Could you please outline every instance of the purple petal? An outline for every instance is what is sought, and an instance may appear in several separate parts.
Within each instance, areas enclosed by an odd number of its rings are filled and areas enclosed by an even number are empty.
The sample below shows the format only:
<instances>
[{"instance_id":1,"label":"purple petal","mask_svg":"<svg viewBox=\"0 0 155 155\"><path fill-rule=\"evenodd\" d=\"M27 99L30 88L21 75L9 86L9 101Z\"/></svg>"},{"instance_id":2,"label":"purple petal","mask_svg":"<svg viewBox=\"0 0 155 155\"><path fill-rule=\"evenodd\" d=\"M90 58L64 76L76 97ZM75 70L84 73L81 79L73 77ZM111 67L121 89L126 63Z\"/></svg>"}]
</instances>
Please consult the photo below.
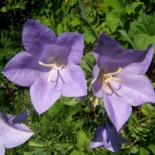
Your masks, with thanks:
<instances>
[{"instance_id":1,"label":"purple petal","mask_svg":"<svg viewBox=\"0 0 155 155\"><path fill-rule=\"evenodd\" d=\"M104 94L105 93L103 88L102 87L102 83L103 85L102 81L98 78L99 73L99 69L97 65L96 64L93 70L93 79L91 85L92 83L92 90L95 96L99 98L103 98Z\"/></svg>"},{"instance_id":2,"label":"purple petal","mask_svg":"<svg viewBox=\"0 0 155 155\"><path fill-rule=\"evenodd\" d=\"M98 126L95 132L95 135L90 144L90 148L94 148L102 146L104 146L103 137L102 133L104 129L102 128L104 127Z\"/></svg>"},{"instance_id":3,"label":"purple petal","mask_svg":"<svg viewBox=\"0 0 155 155\"><path fill-rule=\"evenodd\" d=\"M94 54L96 58L97 62L99 68L103 68L106 72L114 72L120 67L124 68L125 67L133 63L139 63L139 68L141 63L143 62L145 64L142 66L145 66L143 71L141 72L145 73L149 66L151 62L152 58L153 50L153 46L149 46L149 48L144 51L135 50L133 49L123 50L119 44L118 42L117 42L109 36L102 34L99 39L98 43L95 49L94 50ZM141 67L141 71L142 69L144 67Z\"/></svg>"},{"instance_id":4,"label":"purple petal","mask_svg":"<svg viewBox=\"0 0 155 155\"><path fill-rule=\"evenodd\" d=\"M20 145L26 142L33 134L34 133L30 130L26 132L27 131L18 130L21 128L22 128L24 127L20 127L19 129L13 128L8 127L8 128L5 129L5 132L7 133L3 133L3 143L6 148L12 148ZM19 126L23 126L22 124Z\"/></svg>"},{"instance_id":5,"label":"purple petal","mask_svg":"<svg viewBox=\"0 0 155 155\"><path fill-rule=\"evenodd\" d=\"M59 86L56 86L56 84L51 82L50 83L46 82L45 82L42 80L37 80L30 88L30 95L32 103L34 107L38 113L39 114L40 114L48 110L59 98L61 94L60 93Z\"/></svg>"},{"instance_id":6,"label":"purple petal","mask_svg":"<svg viewBox=\"0 0 155 155\"><path fill-rule=\"evenodd\" d=\"M139 52L143 54L142 55L141 57L143 58L142 61L138 62L140 61L138 61L134 63L129 64L127 67L123 68L123 71L119 74L123 75L124 73L124 75L128 73L130 73L130 75L136 75L145 74L149 67L151 63L154 51L154 49L153 45L151 45L144 51Z\"/></svg>"},{"instance_id":7,"label":"purple petal","mask_svg":"<svg viewBox=\"0 0 155 155\"><path fill-rule=\"evenodd\" d=\"M39 58L34 58L32 55L27 52L20 52L11 59L7 64L4 69L2 73L11 81L19 85L24 86L28 86L32 85L37 78L40 71L44 71L46 68L38 64L39 59L38 61L37 59Z\"/></svg>"},{"instance_id":8,"label":"purple petal","mask_svg":"<svg viewBox=\"0 0 155 155\"><path fill-rule=\"evenodd\" d=\"M118 132L125 123L128 119L131 114L132 110L130 103L123 97L119 96L116 94L109 95L105 94L104 97L104 102L105 108L107 112L110 119L117 130Z\"/></svg>"},{"instance_id":9,"label":"purple petal","mask_svg":"<svg viewBox=\"0 0 155 155\"><path fill-rule=\"evenodd\" d=\"M70 97L79 97L87 95L87 89L85 77L83 71L80 66L74 65L68 65L64 70L60 73L63 79L64 83L63 83L61 91L63 96Z\"/></svg>"},{"instance_id":10,"label":"purple petal","mask_svg":"<svg viewBox=\"0 0 155 155\"><path fill-rule=\"evenodd\" d=\"M99 79L95 79L97 80L93 83L92 84L92 90L95 96L99 98L103 98L105 92L103 88L102 87L103 84L101 80Z\"/></svg>"},{"instance_id":11,"label":"purple petal","mask_svg":"<svg viewBox=\"0 0 155 155\"><path fill-rule=\"evenodd\" d=\"M20 114L13 116L9 118L9 123L11 123L13 125L17 124L21 124L23 122L28 118L29 114L30 113L28 109L26 110Z\"/></svg>"},{"instance_id":12,"label":"purple petal","mask_svg":"<svg viewBox=\"0 0 155 155\"><path fill-rule=\"evenodd\" d=\"M94 83L98 77L99 73L99 68L96 64L93 69L93 79L92 83Z\"/></svg>"},{"instance_id":13,"label":"purple petal","mask_svg":"<svg viewBox=\"0 0 155 155\"><path fill-rule=\"evenodd\" d=\"M103 56L105 61L108 62L107 60L113 58L117 55L121 54L124 50L123 49L118 42L111 37L105 34L101 34L99 38L98 42L95 48L94 49L94 55L96 59L96 61L99 61L100 56ZM104 61L103 62L104 64Z\"/></svg>"},{"instance_id":14,"label":"purple petal","mask_svg":"<svg viewBox=\"0 0 155 155\"><path fill-rule=\"evenodd\" d=\"M69 56L68 60L70 63L79 64L82 57L84 45L84 40L83 35L78 33L72 32L66 32L59 36L58 37L57 41L58 45L63 46L70 50Z\"/></svg>"},{"instance_id":15,"label":"purple petal","mask_svg":"<svg viewBox=\"0 0 155 155\"><path fill-rule=\"evenodd\" d=\"M106 122L105 128L103 132L103 136L104 146L105 148L113 152L118 152L120 150L123 143L127 143L127 142L116 130L113 126L109 126Z\"/></svg>"},{"instance_id":16,"label":"purple petal","mask_svg":"<svg viewBox=\"0 0 155 155\"><path fill-rule=\"evenodd\" d=\"M24 27L22 36L23 44L26 50L27 51L33 54L34 55L38 54L36 55L42 54L43 48L44 48L44 44L56 43L56 36L54 32L47 27L34 20L30 19L28 19L25 24Z\"/></svg>"},{"instance_id":17,"label":"purple petal","mask_svg":"<svg viewBox=\"0 0 155 155\"><path fill-rule=\"evenodd\" d=\"M132 74L130 75L125 72L121 76L121 77L123 81L121 84L121 87L117 92L120 96L126 100L127 100L127 102L133 106L138 106L147 102L155 103L155 92L153 87L149 79L145 76L144 75L134 76ZM114 87L116 87L115 85Z\"/></svg>"},{"instance_id":18,"label":"purple petal","mask_svg":"<svg viewBox=\"0 0 155 155\"><path fill-rule=\"evenodd\" d=\"M0 151L1 155L5 155L5 149L3 144L1 142L0 145Z\"/></svg>"},{"instance_id":19,"label":"purple petal","mask_svg":"<svg viewBox=\"0 0 155 155\"><path fill-rule=\"evenodd\" d=\"M48 64L55 63L54 61L58 61L58 63L65 64L69 63L68 62L69 49L68 49L65 47L56 45L46 44L44 47L43 53L40 59L41 62Z\"/></svg>"},{"instance_id":20,"label":"purple petal","mask_svg":"<svg viewBox=\"0 0 155 155\"><path fill-rule=\"evenodd\" d=\"M0 122L1 120L0 129L0 137L1 141L6 148L12 148L22 144L28 140L33 134L33 133L28 127L23 124L18 125L16 126L12 125L9 123L9 119L10 115L7 115L3 113L0 113Z\"/></svg>"},{"instance_id":21,"label":"purple petal","mask_svg":"<svg viewBox=\"0 0 155 155\"><path fill-rule=\"evenodd\" d=\"M127 140L126 140L118 133L114 127L107 124L107 123L103 126L105 127L99 126L98 126L95 132L95 135L93 139L90 144L90 148L92 148L101 147L101 146L106 148L106 149L111 151L114 152L118 152L120 150L123 143L127 143Z\"/></svg>"}]
</instances>

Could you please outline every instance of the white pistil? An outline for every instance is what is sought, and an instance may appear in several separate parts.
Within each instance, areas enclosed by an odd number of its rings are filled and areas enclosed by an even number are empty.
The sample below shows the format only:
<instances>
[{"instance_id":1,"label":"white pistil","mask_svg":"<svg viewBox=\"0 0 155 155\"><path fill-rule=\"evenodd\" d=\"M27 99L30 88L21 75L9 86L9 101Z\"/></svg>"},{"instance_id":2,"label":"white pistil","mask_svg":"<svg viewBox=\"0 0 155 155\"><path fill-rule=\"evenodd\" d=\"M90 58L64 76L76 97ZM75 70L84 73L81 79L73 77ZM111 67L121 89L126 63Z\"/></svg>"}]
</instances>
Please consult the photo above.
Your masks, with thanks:
<instances>
[{"instance_id":1,"label":"white pistil","mask_svg":"<svg viewBox=\"0 0 155 155\"><path fill-rule=\"evenodd\" d=\"M113 87L112 86L110 83L112 81L122 82L122 79L117 77L112 77L119 74L122 70L122 69L120 66L116 72L108 73L104 73L104 70L102 73L101 71L100 78L102 80L103 88L106 92L110 94L111 93L115 91L116 89Z\"/></svg>"},{"instance_id":2,"label":"white pistil","mask_svg":"<svg viewBox=\"0 0 155 155\"><path fill-rule=\"evenodd\" d=\"M52 71L55 70L57 71L62 69L66 66L64 65L60 65L59 63L55 63L47 64L40 61L38 63L42 66L51 68L50 72L49 73L47 81L50 82L52 77Z\"/></svg>"}]
</instances>

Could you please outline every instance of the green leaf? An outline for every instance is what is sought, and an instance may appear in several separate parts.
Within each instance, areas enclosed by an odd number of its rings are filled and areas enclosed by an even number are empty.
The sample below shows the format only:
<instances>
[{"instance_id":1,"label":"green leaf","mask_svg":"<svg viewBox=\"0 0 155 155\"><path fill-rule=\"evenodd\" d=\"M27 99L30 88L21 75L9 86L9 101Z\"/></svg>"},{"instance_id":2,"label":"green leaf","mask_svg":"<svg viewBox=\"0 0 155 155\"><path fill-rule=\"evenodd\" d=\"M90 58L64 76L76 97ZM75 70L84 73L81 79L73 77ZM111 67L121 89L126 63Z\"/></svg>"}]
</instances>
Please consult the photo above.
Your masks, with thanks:
<instances>
[{"instance_id":1,"label":"green leaf","mask_svg":"<svg viewBox=\"0 0 155 155\"><path fill-rule=\"evenodd\" d=\"M33 155L33 152L24 152L24 155Z\"/></svg>"},{"instance_id":2,"label":"green leaf","mask_svg":"<svg viewBox=\"0 0 155 155\"><path fill-rule=\"evenodd\" d=\"M155 46L155 36L151 36L147 34L140 34L134 37L134 41L135 47L139 49L144 50L151 44L154 44Z\"/></svg>"},{"instance_id":3,"label":"green leaf","mask_svg":"<svg viewBox=\"0 0 155 155\"><path fill-rule=\"evenodd\" d=\"M120 32L122 36L123 36L125 40L129 42L132 46L134 49L135 47L134 42L132 41L130 37L125 31L126 30L118 30L118 32Z\"/></svg>"},{"instance_id":4,"label":"green leaf","mask_svg":"<svg viewBox=\"0 0 155 155\"><path fill-rule=\"evenodd\" d=\"M111 32L115 32L118 26L121 25L121 14L120 10L112 10L111 12L106 15L106 24L109 28Z\"/></svg>"},{"instance_id":5,"label":"green leaf","mask_svg":"<svg viewBox=\"0 0 155 155\"><path fill-rule=\"evenodd\" d=\"M88 150L89 149L89 145L90 141L87 136L84 132L83 130L82 130L78 132L76 138L77 136L77 145L79 149L84 150Z\"/></svg>"},{"instance_id":6,"label":"green leaf","mask_svg":"<svg viewBox=\"0 0 155 155\"><path fill-rule=\"evenodd\" d=\"M155 154L155 144L153 143L148 146L148 148L153 152L151 153Z\"/></svg>"},{"instance_id":7,"label":"green leaf","mask_svg":"<svg viewBox=\"0 0 155 155\"><path fill-rule=\"evenodd\" d=\"M64 101L63 103L70 106L76 105L78 103L76 99L74 98L70 99L68 101Z\"/></svg>"},{"instance_id":8,"label":"green leaf","mask_svg":"<svg viewBox=\"0 0 155 155\"><path fill-rule=\"evenodd\" d=\"M83 69L88 71L91 72L92 72L90 68L87 64L85 60L83 58L80 63L80 65Z\"/></svg>"},{"instance_id":9,"label":"green leaf","mask_svg":"<svg viewBox=\"0 0 155 155\"><path fill-rule=\"evenodd\" d=\"M7 12L7 8L3 6L0 10L2 13L6 13Z\"/></svg>"},{"instance_id":10,"label":"green leaf","mask_svg":"<svg viewBox=\"0 0 155 155\"><path fill-rule=\"evenodd\" d=\"M89 43L94 43L95 39L95 38L92 31L90 27L86 26L84 26L84 37L86 42Z\"/></svg>"},{"instance_id":11,"label":"green leaf","mask_svg":"<svg viewBox=\"0 0 155 155\"><path fill-rule=\"evenodd\" d=\"M129 34L134 41L134 43L136 47L136 48L144 50L145 49L149 46L148 45L153 43L155 46L155 14L150 15L146 15L142 14L138 19L137 21L132 22L129 30Z\"/></svg>"},{"instance_id":12,"label":"green leaf","mask_svg":"<svg viewBox=\"0 0 155 155\"><path fill-rule=\"evenodd\" d=\"M59 102L57 102L48 110L48 114L51 116L54 116L59 113L59 112L62 108L62 107Z\"/></svg>"},{"instance_id":13,"label":"green leaf","mask_svg":"<svg viewBox=\"0 0 155 155\"><path fill-rule=\"evenodd\" d=\"M130 31L130 34L136 35L139 34L144 34L155 35L155 14L150 15L146 15L142 14L138 19L138 20L132 23Z\"/></svg>"},{"instance_id":14,"label":"green leaf","mask_svg":"<svg viewBox=\"0 0 155 155\"><path fill-rule=\"evenodd\" d=\"M80 9L81 11L82 17L86 20L87 20L87 16L86 13L84 5L83 7L83 2L80 0L78 0Z\"/></svg>"},{"instance_id":15,"label":"green leaf","mask_svg":"<svg viewBox=\"0 0 155 155\"><path fill-rule=\"evenodd\" d=\"M108 7L104 2L100 2L98 5L99 9L104 13L108 13L109 12L109 8Z\"/></svg>"},{"instance_id":16,"label":"green leaf","mask_svg":"<svg viewBox=\"0 0 155 155\"><path fill-rule=\"evenodd\" d=\"M136 154L140 151L139 150L138 146L134 146L133 148L132 146L130 153L128 154Z\"/></svg>"},{"instance_id":17,"label":"green leaf","mask_svg":"<svg viewBox=\"0 0 155 155\"><path fill-rule=\"evenodd\" d=\"M154 107L152 106L154 105L148 104L143 104L141 107L141 111L144 115L149 116L153 115L155 111Z\"/></svg>"},{"instance_id":18,"label":"green leaf","mask_svg":"<svg viewBox=\"0 0 155 155\"><path fill-rule=\"evenodd\" d=\"M119 0L104 0L104 3L108 6L113 8L114 9L120 9L121 7L121 5Z\"/></svg>"},{"instance_id":19,"label":"green leaf","mask_svg":"<svg viewBox=\"0 0 155 155\"><path fill-rule=\"evenodd\" d=\"M140 147L140 150L139 155L150 155L149 151L145 148L144 147Z\"/></svg>"},{"instance_id":20,"label":"green leaf","mask_svg":"<svg viewBox=\"0 0 155 155\"><path fill-rule=\"evenodd\" d=\"M73 150L70 154L71 155L81 155L77 150Z\"/></svg>"},{"instance_id":21,"label":"green leaf","mask_svg":"<svg viewBox=\"0 0 155 155\"><path fill-rule=\"evenodd\" d=\"M74 124L74 128L79 129L81 129L84 123L84 119L80 119L76 120Z\"/></svg>"},{"instance_id":22,"label":"green leaf","mask_svg":"<svg viewBox=\"0 0 155 155\"><path fill-rule=\"evenodd\" d=\"M129 121L128 121L127 125L131 133L132 131L133 133L133 127L136 121L137 122L138 121L136 115L133 113L130 117Z\"/></svg>"},{"instance_id":23,"label":"green leaf","mask_svg":"<svg viewBox=\"0 0 155 155\"><path fill-rule=\"evenodd\" d=\"M95 61L95 59L93 55L93 52L89 52L85 54L84 59L92 63L92 65Z\"/></svg>"},{"instance_id":24,"label":"green leaf","mask_svg":"<svg viewBox=\"0 0 155 155\"><path fill-rule=\"evenodd\" d=\"M75 16L71 16L71 24L74 28L75 27L81 24L81 22L79 18Z\"/></svg>"},{"instance_id":25,"label":"green leaf","mask_svg":"<svg viewBox=\"0 0 155 155\"><path fill-rule=\"evenodd\" d=\"M135 13L135 11L137 8L142 9L144 7L144 3L142 2L134 2L130 5L127 5L126 7L126 11L130 16L131 13Z\"/></svg>"},{"instance_id":26,"label":"green leaf","mask_svg":"<svg viewBox=\"0 0 155 155\"><path fill-rule=\"evenodd\" d=\"M57 26L57 34L61 34L63 31L63 27L62 23L59 23Z\"/></svg>"},{"instance_id":27,"label":"green leaf","mask_svg":"<svg viewBox=\"0 0 155 155\"><path fill-rule=\"evenodd\" d=\"M40 16L39 21L40 22L49 27L53 26L51 25L51 21L50 18L48 18L45 16Z\"/></svg>"},{"instance_id":28,"label":"green leaf","mask_svg":"<svg viewBox=\"0 0 155 155\"><path fill-rule=\"evenodd\" d=\"M29 144L31 146L38 147L42 147L40 148L45 147L45 145L40 143L37 143L33 141L30 141Z\"/></svg>"},{"instance_id":29,"label":"green leaf","mask_svg":"<svg viewBox=\"0 0 155 155\"><path fill-rule=\"evenodd\" d=\"M34 148L34 151L28 152L24 152L24 155L47 155L47 153L43 151L45 150L42 148Z\"/></svg>"}]
</instances>

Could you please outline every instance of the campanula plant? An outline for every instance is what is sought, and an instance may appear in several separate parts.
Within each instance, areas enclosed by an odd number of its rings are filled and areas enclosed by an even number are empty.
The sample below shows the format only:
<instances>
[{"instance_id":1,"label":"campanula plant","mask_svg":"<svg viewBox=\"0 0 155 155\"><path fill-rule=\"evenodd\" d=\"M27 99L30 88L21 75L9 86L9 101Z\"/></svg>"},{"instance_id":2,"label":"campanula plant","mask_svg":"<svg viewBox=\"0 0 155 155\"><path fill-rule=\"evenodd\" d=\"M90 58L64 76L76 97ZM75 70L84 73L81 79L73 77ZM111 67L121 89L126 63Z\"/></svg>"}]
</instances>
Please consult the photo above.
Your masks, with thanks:
<instances>
[{"instance_id":1,"label":"campanula plant","mask_svg":"<svg viewBox=\"0 0 155 155\"><path fill-rule=\"evenodd\" d=\"M81 97L87 95L87 89L85 77L82 68L78 65L80 62L83 54L84 42L83 35L75 32L65 32L58 36L56 36L54 32L47 27L32 19L28 19L23 27L22 39L25 50L20 52L11 59L6 65L2 73L11 81L23 87L30 87L30 97L33 105L38 114L41 114L46 111L59 99L61 95L67 97ZM132 111L132 106L138 106L147 102L155 103L155 93L150 81L144 74L145 74L152 60L154 49L151 44L146 50L142 51L132 49L124 50L119 44L119 43L109 36L105 34L101 34L93 53L96 60L96 64L93 70L92 90L95 96L103 99L105 107L109 117L113 124L112 126L107 123L105 125L97 127L94 137L90 145L91 148L96 148L101 146L113 152L120 151L122 143L128 142L119 134L119 131L128 119ZM16 129L22 124L21 123L29 116L27 111L19 115L13 116L5 116L5 123ZM5 147L10 148L16 146L2 144L2 150L4 153ZM3 133L3 125L1 130ZM21 128L25 131L24 127ZM31 135L33 134L30 130Z\"/></svg>"},{"instance_id":2,"label":"campanula plant","mask_svg":"<svg viewBox=\"0 0 155 155\"><path fill-rule=\"evenodd\" d=\"M61 95L68 97L79 97L87 95L87 90L85 77L83 71L80 66L78 66L82 57L84 45L83 35L75 32L68 32L64 33L57 37L54 32L47 27L41 24L34 20L30 19L25 23L22 35L22 39L25 50L20 52L11 59L4 68L3 73L8 79L17 84L21 86L30 87L30 94L31 100L36 111L40 114L47 110L59 99Z\"/></svg>"},{"instance_id":3,"label":"campanula plant","mask_svg":"<svg viewBox=\"0 0 155 155\"><path fill-rule=\"evenodd\" d=\"M132 106L138 106L143 104L147 102L155 103L155 94L154 89L149 79L144 75L148 69L150 64L152 60L154 49L153 45L150 45L146 50L142 51L137 50L133 49L124 50L119 43L109 36L105 34L101 34L99 38L98 42L94 50L94 55L96 60L96 64L93 70L93 75L92 88L94 93L96 97L103 99L105 108L115 128L119 131L124 124L128 119L131 114L132 110Z\"/></svg>"},{"instance_id":4,"label":"campanula plant","mask_svg":"<svg viewBox=\"0 0 155 155\"><path fill-rule=\"evenodd\" d=\"M17 115L12 115L6 114L2 112L0 112L0 154L3 155L5 154L5 148L13 148L18 146L22 144L28 140L33 134L33 132L25 125L22 122L27 119L28 115L29 115L29 111L27 110L22 113Z\"/></svg>"}]
</instances>

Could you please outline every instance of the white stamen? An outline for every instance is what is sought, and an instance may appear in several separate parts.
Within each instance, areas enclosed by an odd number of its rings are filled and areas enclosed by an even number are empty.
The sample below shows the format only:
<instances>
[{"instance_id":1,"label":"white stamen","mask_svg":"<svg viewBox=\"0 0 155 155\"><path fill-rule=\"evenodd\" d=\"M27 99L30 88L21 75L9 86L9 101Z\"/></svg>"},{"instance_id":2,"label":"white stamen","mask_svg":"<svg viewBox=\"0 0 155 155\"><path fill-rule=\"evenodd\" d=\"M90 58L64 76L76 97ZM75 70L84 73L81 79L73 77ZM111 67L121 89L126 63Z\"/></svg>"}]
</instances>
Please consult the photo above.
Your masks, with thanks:
<instances>
[{"instance_id":1,"label":"white stamen","mask_svg":"<svg viewBox=\"0 0 155 155\"><path fill-rule=\"evenodd\" d=\"M40 61L38 62L41 66L48 67L53 67L54 64L46 64Z\"/></svg>"},{"instance_id":2,"label":"white stamen","mask_svg":"<svg viewBox=\"0 0 155 155\"><path fill-rule=\"evenodd\" d=\"M117 71L111 73L103 74L106 75L111 75L111 76L119 74L122 70L122 67L119 67Z\"/></svg>"},{"instance_id":3,"label":"white stamen","mask_svg":"<svg viewBox=\"0 0 155 155\"><path fill-rule=\"evenodd\" d=\"M60 65L59 63L55 63L47 64L40 61L38 63L42 66L51 68L51 69L49 73L47 81L50 82L52 77L53 70L56 70L57 71L62 69L66 66L64 65Z\"/></svg>"},{"instance_id":4,"label":"white stamen","mask_svg":"<svg viewBox=\"0 0 155 155\"><path fill-rule=\"evenodd\" d=\"M110 83L112 81L122 82L122 79L118 77L112 77L119 74L122 70L122 69L120 66L116 72L108 73L104 73L104 71L100 73L102 74L99 75L99 77L102 81L102 86L105 91L110 94L111 93L115 91L116 89L113 87L112 86Z\"/></svg>"}]
</instances>

